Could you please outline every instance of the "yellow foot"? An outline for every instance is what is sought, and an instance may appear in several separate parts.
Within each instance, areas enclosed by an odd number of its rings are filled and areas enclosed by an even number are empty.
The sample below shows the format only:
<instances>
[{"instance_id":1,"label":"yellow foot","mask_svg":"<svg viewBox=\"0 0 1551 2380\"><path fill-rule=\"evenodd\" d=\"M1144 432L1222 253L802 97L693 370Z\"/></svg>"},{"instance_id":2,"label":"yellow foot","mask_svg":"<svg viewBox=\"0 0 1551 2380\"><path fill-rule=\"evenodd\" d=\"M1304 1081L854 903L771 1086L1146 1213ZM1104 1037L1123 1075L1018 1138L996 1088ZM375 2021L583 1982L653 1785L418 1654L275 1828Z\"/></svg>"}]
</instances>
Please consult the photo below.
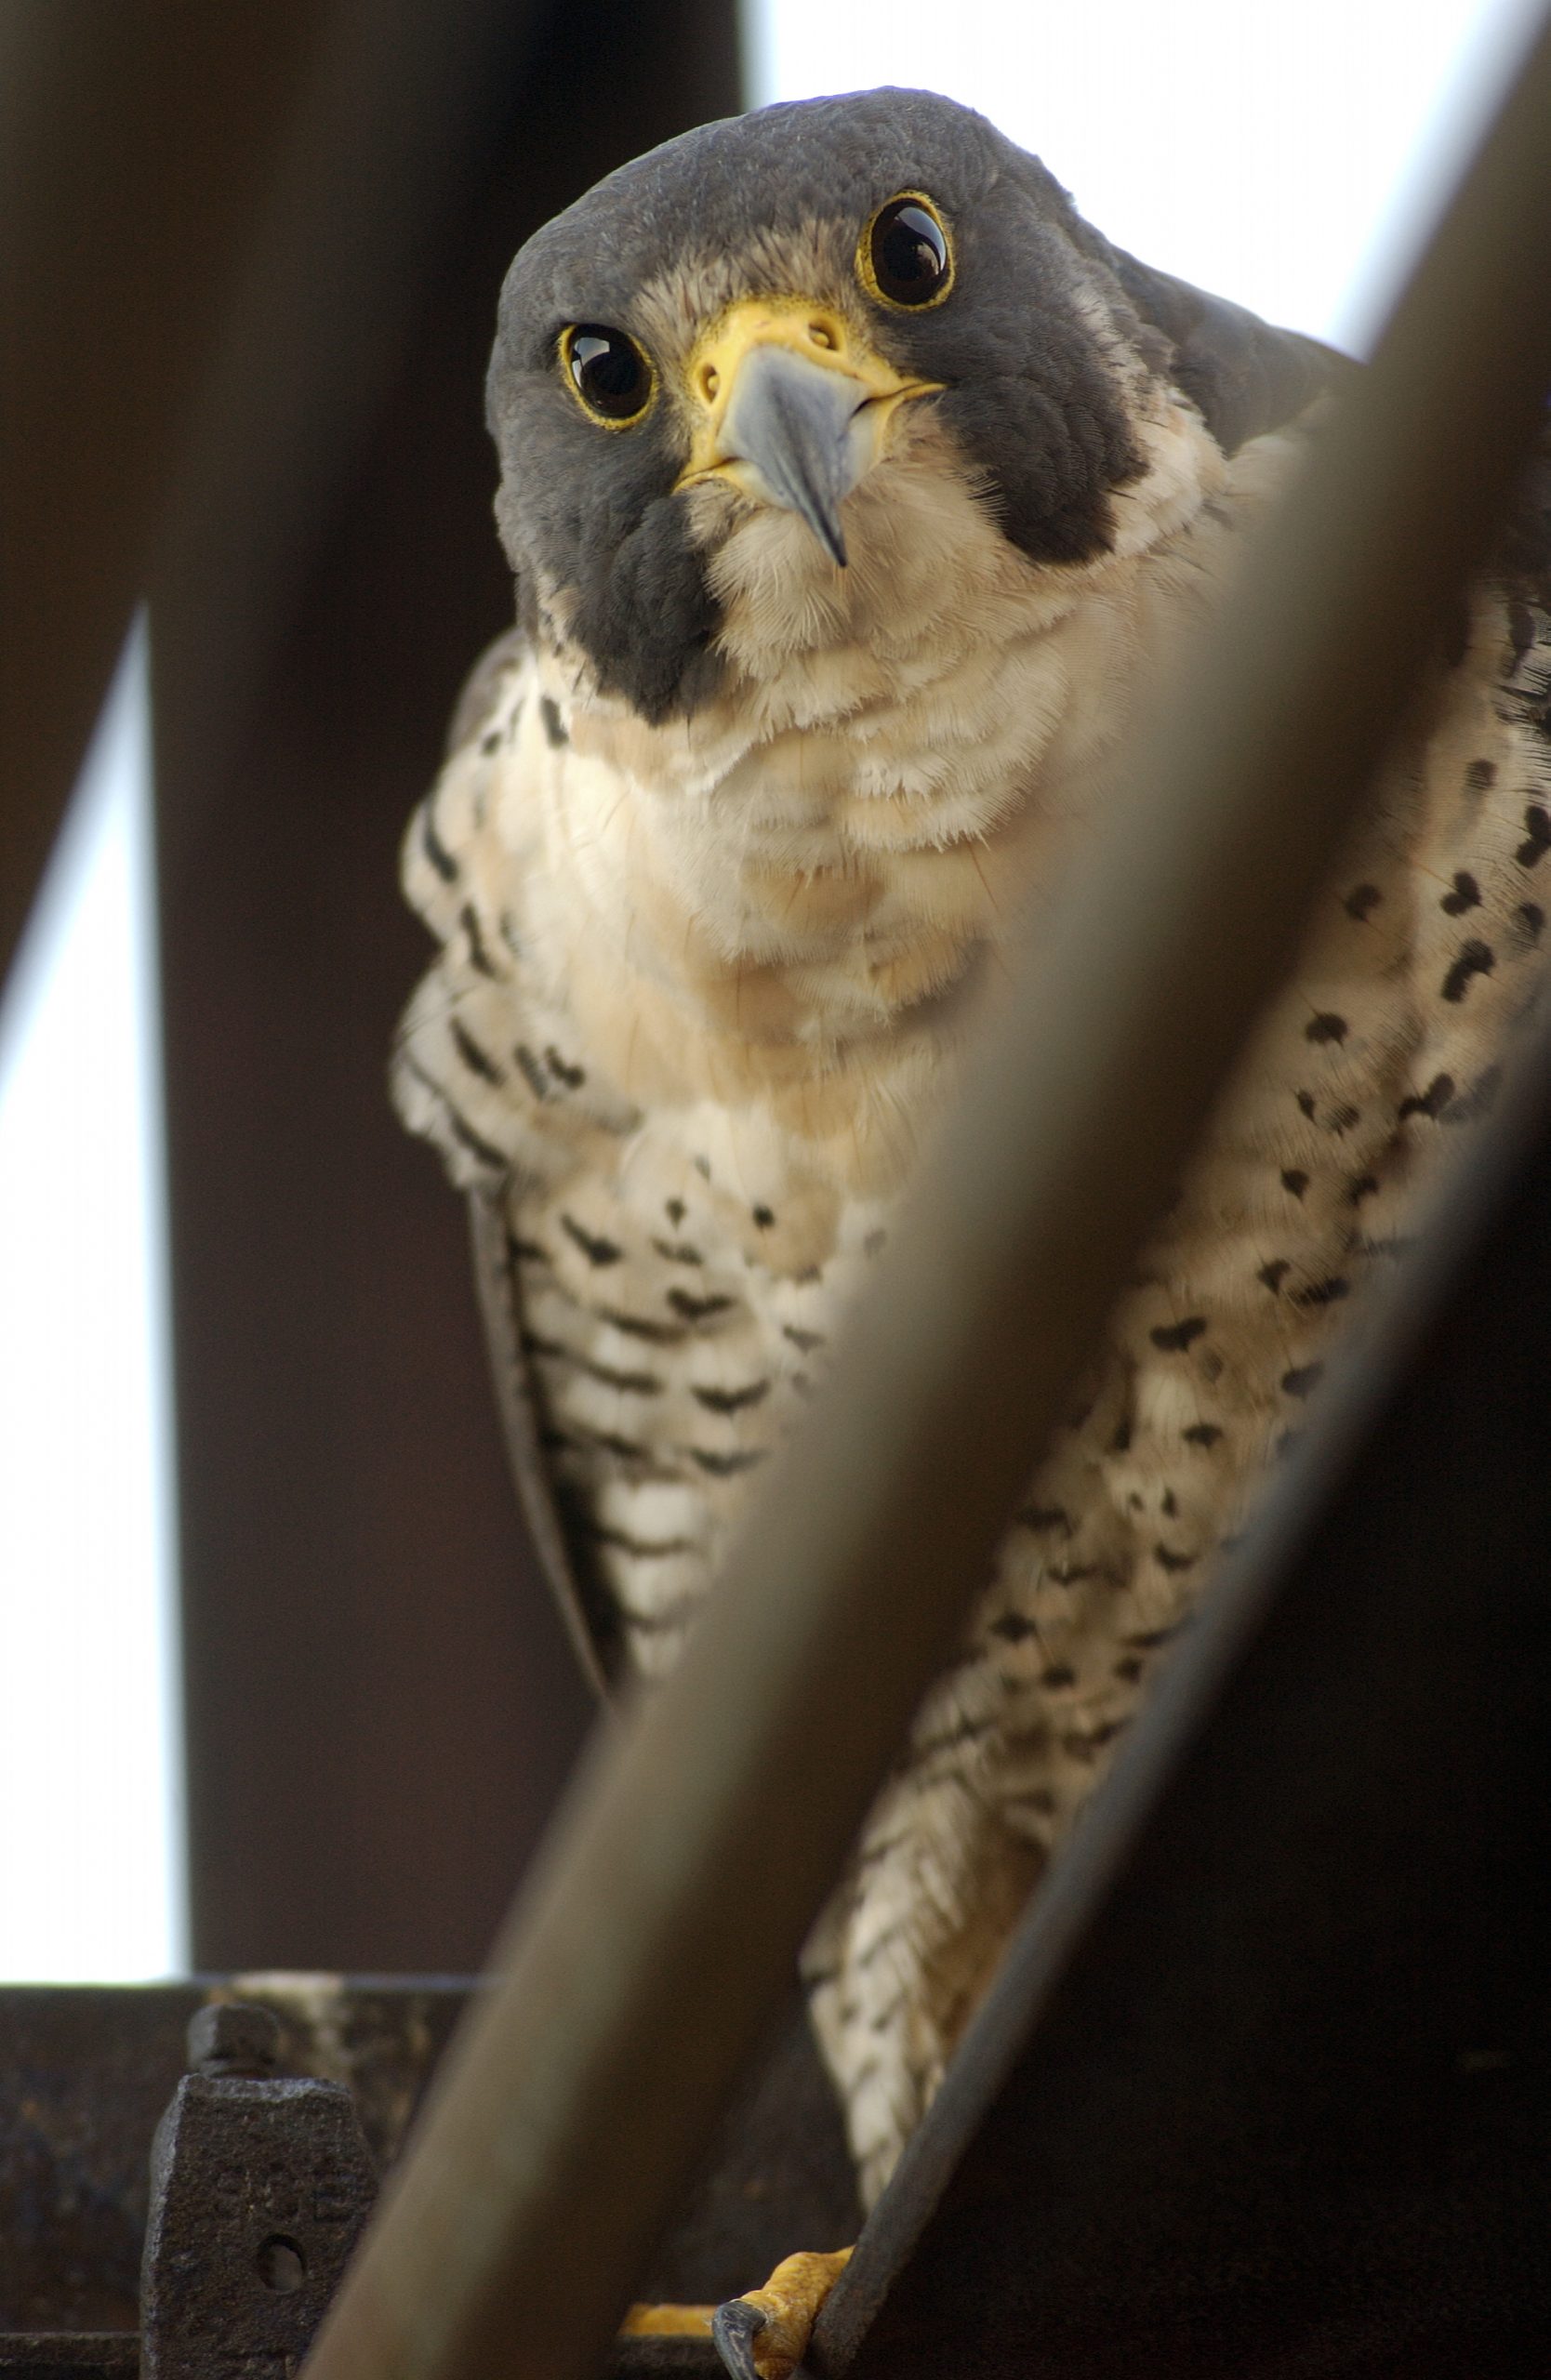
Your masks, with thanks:
<instances>
[{"instance_id":1,"label":"yellow foot","mask_svg":"<svg viewBox=\"0 0 1551 2380\"><path fill-rule=\"evenodd\" d=\"M848 2248L830 2254L802 2253L788 2257L776 2268L763 2287L715 2308L710 2328L722 2360L734 2380L787 2380L804 2354L815 2318L853 2251Z\"/></svg>"},{"instance_id":2,"label":"yellow foot","mask_svg":"<svg viewBox=\"0 0 1551 2380\"><path fill-rule=\"evenodd\" d=\"M716 2307L711 2306L674 2303L638 2303L630 2307L620 2327L621 2336L665 2335L711 2336Z\"/></svg>"}]
</instances>

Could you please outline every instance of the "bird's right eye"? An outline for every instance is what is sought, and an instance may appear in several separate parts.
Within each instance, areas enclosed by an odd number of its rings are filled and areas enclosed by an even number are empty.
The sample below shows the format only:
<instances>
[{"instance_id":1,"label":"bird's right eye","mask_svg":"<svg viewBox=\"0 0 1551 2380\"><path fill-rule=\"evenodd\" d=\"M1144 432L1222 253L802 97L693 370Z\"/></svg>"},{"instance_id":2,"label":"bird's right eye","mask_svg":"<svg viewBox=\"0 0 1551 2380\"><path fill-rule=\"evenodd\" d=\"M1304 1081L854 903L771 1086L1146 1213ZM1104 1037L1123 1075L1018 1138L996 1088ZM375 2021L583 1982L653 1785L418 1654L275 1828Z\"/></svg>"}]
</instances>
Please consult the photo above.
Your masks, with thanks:
<instances>
[{"instance_id":1,"label":"bird's right eye","mask_svg":"<svg viewBox=\"0 0 1551 2380\"><path fill-rule=\"evenodd\" d=\"M622 430L642 417L651 403L656 379L647 355L634 339L617 329L594 324L570 324L562 334L560 348L561 362L572 388L590 416L608 427Z\"/></svg>"}]
</instances>

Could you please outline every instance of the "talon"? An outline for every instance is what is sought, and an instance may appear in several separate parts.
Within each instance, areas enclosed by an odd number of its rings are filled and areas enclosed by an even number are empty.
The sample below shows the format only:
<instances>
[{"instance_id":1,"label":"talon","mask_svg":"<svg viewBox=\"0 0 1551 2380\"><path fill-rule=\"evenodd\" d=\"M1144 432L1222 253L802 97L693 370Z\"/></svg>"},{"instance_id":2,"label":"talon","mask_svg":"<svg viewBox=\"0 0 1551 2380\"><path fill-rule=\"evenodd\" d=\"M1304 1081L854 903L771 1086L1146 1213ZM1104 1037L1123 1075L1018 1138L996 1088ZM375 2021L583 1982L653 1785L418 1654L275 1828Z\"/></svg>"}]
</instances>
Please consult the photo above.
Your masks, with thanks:
<instances>
[{"instance_id":1,"label":"talon","mask_svg":"<svg viewBox=\"0 0 1551 2380\"><path fill-rule=\"evenodd\" d=\"M849 2259L850 2249L829 2254L802 2253L784 2259L763 2287L719 2307L712 2320L711 2332L724 2365L735 2380L788 2380L805 2353L813 2325L834 2282Z\"/></svg>"},{"instance_id":2,"label":"talon","mask_svg":"<svg viewBox=\"0 0 1551 2380\"><path fill-rule=\"evenodd\" d=\"M751 2339L769 2325L769 2316L747 2298L737 2298L720 2305L711 2318L711 2335L726 2370L733 2375L733 2380L762 2380L751 2348Z\"/></svg>"}]
</instances>

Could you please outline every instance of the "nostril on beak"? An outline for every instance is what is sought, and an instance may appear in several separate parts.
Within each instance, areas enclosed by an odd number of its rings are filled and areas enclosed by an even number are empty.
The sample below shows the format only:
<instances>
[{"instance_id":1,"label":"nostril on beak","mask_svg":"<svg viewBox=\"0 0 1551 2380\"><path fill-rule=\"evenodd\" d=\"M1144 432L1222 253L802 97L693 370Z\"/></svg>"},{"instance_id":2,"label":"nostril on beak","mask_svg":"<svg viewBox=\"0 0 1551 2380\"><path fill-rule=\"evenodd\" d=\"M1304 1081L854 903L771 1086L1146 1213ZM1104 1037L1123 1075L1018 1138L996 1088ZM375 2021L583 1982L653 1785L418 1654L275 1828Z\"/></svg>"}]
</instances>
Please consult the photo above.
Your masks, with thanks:
<instances>
[{"instance_id":1,"label":"nostril on beak","mask_svg":"<svg viewBox=\"0 0 1551 2380\"><path fill-rule=\"evenodd\" d=\"M807 327L810 343L818 348L829 350L834 350L837 344L834 334L827 324L817 322L811 322Z\"/></svg>"},{"instance_id":2,"label":"nostril on beak","mask_svg":"<svg viewBox=\"0 0 1551 2380\"><path fill-rule=\"evenodd\" d=\"M698 377L700 394L708 404L714 402L720 387L720 375L713 365L708 363L701 366Z\"/></svg>"}]
</instances>

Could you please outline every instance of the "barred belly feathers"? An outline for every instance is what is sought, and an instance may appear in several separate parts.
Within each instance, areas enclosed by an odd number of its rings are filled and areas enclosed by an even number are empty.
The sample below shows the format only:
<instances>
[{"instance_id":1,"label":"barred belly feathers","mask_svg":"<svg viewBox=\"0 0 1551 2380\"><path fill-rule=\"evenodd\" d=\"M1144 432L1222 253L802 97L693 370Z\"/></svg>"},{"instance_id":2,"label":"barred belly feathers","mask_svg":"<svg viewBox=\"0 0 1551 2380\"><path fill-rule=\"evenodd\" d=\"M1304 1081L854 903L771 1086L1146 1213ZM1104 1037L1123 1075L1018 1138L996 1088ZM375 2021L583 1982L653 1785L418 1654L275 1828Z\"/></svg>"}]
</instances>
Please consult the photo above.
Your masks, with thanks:
<instances>
[{"instance_id":1,"label":"barred belly feathers","mask_svg":"<svg viewBox=\"0 0 1551 2380\"><path fill-rule=\"evenodd\" d=\"M884 92L768 111L691 135L616 175L527 245L509 276L489 390L520 624L475 673L444 773L409 827L404 883L441 947L405 1017L393 1075L399 1108L462 1184L498 1207L513 1350L536 1397L548 1495L599 1674L611 1686L671 1665L759 1471L814 1387L1015 936L1102 823L1112 761L1148 681L1230 586L1243 534L1289 482L1349 366L1111 250L1035 162L967 111L925 94ZM885 2182L1030 1888L1080 1809L1280 1444L1302 1424L1353 1302L1407 1240L1423 1189L1488 1107L1539 987L1551 844L1551 628L1544 522L1530 509L1508 562L1477 589L1321 899L1294 975L1258 1030L1056 1448L1031 1480L951 1669L929 1698L803 1960L815 2025L844 2105L866 2198Z\"/></svg>"}]
</instances>

